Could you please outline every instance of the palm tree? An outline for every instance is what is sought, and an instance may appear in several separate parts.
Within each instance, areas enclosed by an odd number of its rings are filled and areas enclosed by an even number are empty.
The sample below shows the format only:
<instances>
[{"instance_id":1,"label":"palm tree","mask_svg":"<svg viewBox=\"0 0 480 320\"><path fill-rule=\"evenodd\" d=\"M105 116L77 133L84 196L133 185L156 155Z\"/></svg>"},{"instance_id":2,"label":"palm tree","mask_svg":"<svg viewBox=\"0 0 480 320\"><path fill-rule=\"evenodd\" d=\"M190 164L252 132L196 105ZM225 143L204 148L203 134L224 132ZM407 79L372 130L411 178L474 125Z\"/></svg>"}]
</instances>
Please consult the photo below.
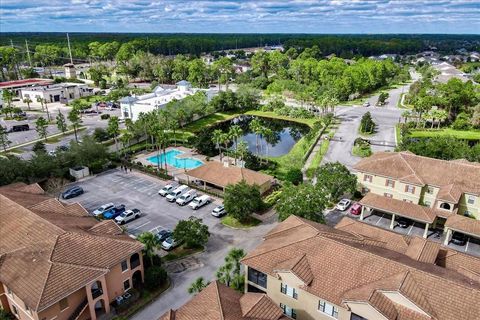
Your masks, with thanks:
<instances>
[{"instance_id":1,"label":"palm tree","mask_svg":"<svg viewBox=\"0 0 480 320\"><path fill-rule=\"evenodd\" d=\"M153 261L153 257L155 256L155 250L160 248L160 244L157 238L153 233L149 232L143 232L138 236L138 240L144 245L143 251L147 257L149 257L151 265L152 267L154 263Z\"/></svg>"},{"instance_id":2,"label":"palm tree","mask_svg":"<svg viewBox=\"0 0 480 320\"><path fill-rule=\"evenodd\" d=\"M118 155L119 150L118 145L118 136L120 132L119 127L119 122L118 117L114 116L110 118L108 122L107 132L111 135L113 136L115 143L116 151Z\"/></svg>"},{"instance_id":3,"label":"palm tree","mask_svg":"<svg viewBox=\"0 0 480 320\"><path fill-rule=\"evenodd\" d=\"M236 125L232 125L229 130L229 135L235 142L235 166L237 163L237 159L238 143L238 139L243 133L243 131L240 126Z\"/></svg>"},{"instance_id":4,"label":"palm tree","mask_svg":"<svg viewBox=\"0 0 480 320\"><path fill-rule=\"evenodd\" d=\"M28 110L31 110L30 103L32 103L32 100L28 97L27 97L22 100L22 102L27 104Z\"/></svg>"},{"instance_id":5,"label":"palm tree","mask_svg":"<svg viewBox=\"0 0 480 320\"><path fill-rule=\"evenodd\" d=\"M269 128L265 127L262 131L262 135L264 136L266 143L266 160L268 164L268 150L269 152L268 146L269 144L273 144L275 136L273 131Z\"/></svg>"},{"instance_id":6,"label":"palm tree","mask_svg":"<svg viewBox=\"0 0 480 320\"><path fill-rule=\"evenodd\" d=\"M41 104L42 112L44 111L44 99L42 97L38 96L37 95L36 101L40 103Z\"/></svg>"},{"instance_id":7,"label":"palm tree","mask_svg":"<svg viewBox=\"0 0 480 320\"><path fill-rule=\"evenodd\" d=\"M260 121L260 120L255 118L250 122L249 126L253 133L254 132L256 135L256 151L257 157L259 154L259 137L262 131L262 127L263 127Z\"/></svg>"},{"instance_id":8,"label":"palm tree","mask_svg":"<svg viewBox=\"0 0 480 320\"><path fill-rule=\"evenodd\" d=\"M78 144L78 140L77 131L79 126L82 122L82 120L80 117L79 112L77 109L73 108L69 113L67 117L68 119L71 123L74 130L75 139Z\"/></svg>"},{"instance_id":9,"label":"palm tree","mask_svg":"<svg viewBox=\"0 0 480 320\"><path fill-rule=\"evenodd\" d=\"M227 152L228 146L229 142L230 144L231 139L229 135L229 133L222 133L222 135L220 137L220 142L224 145L225 149L224 147L225 152Z\"/></svg>"},{"instance_id":10,"label":"palm tree","mask_svg":"<svg viewBox=\"0 0 480 320\"><path fill-rule=\"evenodd\" d=\"M216 147L219 151L220 155L220 160L222 160L223 156L223 154L221 148L222 137L223 133L220 129L217 129L213 131L212 136L212 142L214 142Z\"/></svg>"},{"instance_id":11,"label":"palm tree","mask_svg":"<svg viewBox=\"0 0 480 320\"><path fill-rule=\"evenodd\" d=\"M409 118L410 118L411 114L412 113L408 110L407 110L403 112L401 116L404 118L404 122L407 123Z\"/></svg>"},{"instance_id":12,"label":"palm tree","mask_svg":"<svg viewBox=\"0 0 480 320\"><path fill-rule=\"evenodd\" d=\"M245 161L244 160L248 153L248 144L244 141L240 141L238 145L237 152L239 157L241 161Z\"/></svg>"},{"instance_id":13,"label":"palm tree","mask_svg":"<svg viewBox=\"0 0 480 320\"><path fill-rule=\"evenodd\" d=\"M244 250L240 248L232 248L228 253L226 257L225 256L225 261L228 262L232 263L234 265L234 269L233 272L236 273L240 273L241 265L240 261L246 254Z\"/></svg>"},{"instance_id":14,"label":"palm tree","mask_svg":"<svg viewBox=\"0 0 480 320\"><path fill-rule=\"evenodd\" d=\"M446 110L440 109L441 110L437 110L438 127L437 127L439 130L441 123L448 119L448 112Z\"/></svg>"},{"instance_id":15,"label":"palm tree","mask_svg":"<svg viewBox=\"0 0 480 320\"><path fill-rule=\"evenodd\" d=\"M125 159L127 157L126 150L129 145L131 140L134 136L132 132L128 131L124 133L123 134L120 138L121 141L123 146L124 152Z\"/></svg>"},{"instance_id":16,"label":"palm tree","mask_svg":"<svg viewBox=\"0 0 480 320\"><path fill-rule=\"evenodd\" d=\"M216 276L219 281L229 287L230 287L231 282L233 277L232 272L234 269L234 265L230 262L228 262L217 270Z\"/></svg>"},{"instance_id":17,"label":"palm tree","mask_svg":"<svg viewBox=\"0 0 480 320\"><path fill-rule=\"evenodd\" d=\"M205 282L204 278L203 277L199 277L192 283L188 289L188 293L191 294L195 294L199 293L205 288L209 285L210 282Z\"/></svg>"}]
</instances>

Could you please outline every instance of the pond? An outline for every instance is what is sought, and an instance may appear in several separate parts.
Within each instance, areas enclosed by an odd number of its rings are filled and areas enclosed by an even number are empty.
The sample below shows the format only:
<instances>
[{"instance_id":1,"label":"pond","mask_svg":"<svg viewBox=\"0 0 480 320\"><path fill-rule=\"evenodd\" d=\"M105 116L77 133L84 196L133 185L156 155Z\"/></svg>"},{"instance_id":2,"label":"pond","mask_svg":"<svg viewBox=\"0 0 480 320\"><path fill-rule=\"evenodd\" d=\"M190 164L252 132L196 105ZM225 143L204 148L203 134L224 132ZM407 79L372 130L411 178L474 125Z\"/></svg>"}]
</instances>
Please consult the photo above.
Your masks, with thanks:
<instances>
[{"instance_id":1,"label":"pond","mask_svg":"<svg viewBox=\"0 0 480 320\"><path fill-rule=\"evenodd\" d=\"M311 130L307 125L294 122L276 119L275 119L242 115L231 120L220 123L210 129L211 132L216 129L220 129L226 133L232 125L238 125L243 129L243 134L237 141L245 141L248 145L249 151L255 154L266 156L268 151L268 157L278 157L287 154L298 141ZM254 118L259 119L262 125L263 126L270 129L273 133L271 137L266 138L262 136L257 136L250 128L250 123ZM235 143L231 143L230 146L231 150L235 148Z\"/></svg>"}]
</instances>

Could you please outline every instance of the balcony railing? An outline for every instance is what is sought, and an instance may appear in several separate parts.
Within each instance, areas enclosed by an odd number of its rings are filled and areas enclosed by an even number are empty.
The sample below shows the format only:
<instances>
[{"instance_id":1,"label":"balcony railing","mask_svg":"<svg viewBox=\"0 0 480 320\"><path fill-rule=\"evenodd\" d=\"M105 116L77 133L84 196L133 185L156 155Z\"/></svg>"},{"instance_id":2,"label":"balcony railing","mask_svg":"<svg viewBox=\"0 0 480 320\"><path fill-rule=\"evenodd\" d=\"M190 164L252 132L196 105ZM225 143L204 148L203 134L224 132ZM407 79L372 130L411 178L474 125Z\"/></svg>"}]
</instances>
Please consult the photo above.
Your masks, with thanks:
<instances>
[{"instance_id":1,"label":"balcony railing","mask_svg":"<svg viewBox=\"0 0 480 320\"><path fill-rule=\"evenodd\" d=\"M98 288L94 289L92 289L92 298L95 299L103 294L103 293L102 289Z\"/></svg>"}]
</instances>

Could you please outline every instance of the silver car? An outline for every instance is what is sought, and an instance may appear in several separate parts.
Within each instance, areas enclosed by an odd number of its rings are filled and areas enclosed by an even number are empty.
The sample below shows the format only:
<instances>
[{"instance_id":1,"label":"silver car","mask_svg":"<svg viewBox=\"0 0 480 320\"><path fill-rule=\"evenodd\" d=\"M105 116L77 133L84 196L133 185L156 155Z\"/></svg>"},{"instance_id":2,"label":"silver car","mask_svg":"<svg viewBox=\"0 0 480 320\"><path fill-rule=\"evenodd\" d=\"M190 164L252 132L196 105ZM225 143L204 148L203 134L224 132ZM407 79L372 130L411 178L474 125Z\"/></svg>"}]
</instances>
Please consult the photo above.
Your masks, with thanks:
<instances>
[{"instance_id":1,"label":"silver car","mask_svg":"<svg viewBox=\"0 0 480 320\"><path fill-rule=\"evenodd\" d=\"M109 210L115 207L113 203L108 203L101 206L97 209L93 211L93 215L97 217L102 215Z\"/></svg>"},{"instance_id":2,"label":"silver car","mask_svg":"<svg viewBox=\"0 0 480 320\"><path fill-rule=\"evenodd\" d=\"M138 209L134 209L130 210L127 210L115 218L115 222L118 224L124 224L128 222L136 219L140 217L141 215L141 211Z\"/></svg>"}]
</instances>

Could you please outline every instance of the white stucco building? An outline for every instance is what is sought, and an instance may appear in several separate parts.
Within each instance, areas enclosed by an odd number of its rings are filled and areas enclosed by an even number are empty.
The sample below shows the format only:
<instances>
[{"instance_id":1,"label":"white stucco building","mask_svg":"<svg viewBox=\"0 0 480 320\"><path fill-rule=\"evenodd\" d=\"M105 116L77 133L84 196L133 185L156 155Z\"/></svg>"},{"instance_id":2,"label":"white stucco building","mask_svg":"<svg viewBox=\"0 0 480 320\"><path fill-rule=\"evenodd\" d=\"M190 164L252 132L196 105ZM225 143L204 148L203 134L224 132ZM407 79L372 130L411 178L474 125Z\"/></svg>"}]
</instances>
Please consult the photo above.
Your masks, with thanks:
<instances>
[{"instance_id":1,"label":"white stucco building","mask_svg":"<svg viewBox=\"0 0 480 320\"><path fill-rule=\"evenodd\" d=\"M217 89L206 89L192 88L191 84L187 81L182 80L176 84L176 88L164 88L157 86L152 93L136 96L134 95L125 97L120 100L121 114L120 119L132 119L132 121L136 121L141 113L146 113L164 108L167 104L173 100L181 100L194 94L199 91L205 91L208 101L218 92Z\"/></svg>"},{"instance_id":2,"label":"white stucco building","mask_svg":"<svg viewBox=\"0 0 480 320\"><path fill-rule=\"evenodd\" d=\"M53 84L38 86L27 88L21 90L21 98L24 99L28 97L35 103L38 97L45 99L48 103L57 102L66 103L74 99L81 98L79 97L89 96L93 94L93 89L82 83L60 83L58 84Z\"/></svg>"}]
</instances>

